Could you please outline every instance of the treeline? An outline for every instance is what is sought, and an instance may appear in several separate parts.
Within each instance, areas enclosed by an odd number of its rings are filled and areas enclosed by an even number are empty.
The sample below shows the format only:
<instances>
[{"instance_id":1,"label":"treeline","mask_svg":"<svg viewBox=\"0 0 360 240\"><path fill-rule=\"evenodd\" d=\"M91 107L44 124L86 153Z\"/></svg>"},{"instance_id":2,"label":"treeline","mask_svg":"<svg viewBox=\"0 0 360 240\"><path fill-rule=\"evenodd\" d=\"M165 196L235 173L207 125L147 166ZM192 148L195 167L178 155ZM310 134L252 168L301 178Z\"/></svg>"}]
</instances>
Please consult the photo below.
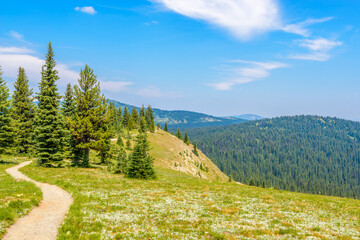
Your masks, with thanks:
<instances>
[{"instance_id":1,"label":"treeline","mask_svg":"<svg viewBox=\"0 0 360 240\"><path fill-rule=\"evenodd\" d=\"M147 131L155 132L154 116L150 105L147 109L142 107L139 113L134 107L130 113L129 108L117 108L106 99L101 93L100 85L93 70L87 65L81 70L78 82L73 88L69 83L63 98L59 93L56 83L59 79L51 43L49 43L44 65L41 72L42 79L39 85L39 91L34 98L24 69L20 67L17 79L14 85L14 91L11 96L5 81L1 77L2 73L0 70L0 154L7 154L27 156L31 157L36 156L36 165L47 167L59 167L65 164L78 167L90 167L90 153L95 152L100 164L107 166L109 170L118 173L123 173L130 177L147 179L156 177L153 165L153 158L148 154L149 148L149 143L147 139ZM118 137L117 144L111 144L111 138ZM135 145L132 149L131 141L134 137ZM124 136L126 140L126 149L123 140Z\"/></svg>"},{"instance_id":2,"label":"treeline","mask_svg":"<svg viewBox=\"0 0 360 240\"><path fill-rule=\"evenodd\" d=\"M283 117L250 122L224 127L197 129L189 130L189 135L197 140L199 148L208 156L209 156L220 169L235 180L247 184L258 186L308 193L339 196L343 197L360 198L360 123L333 118L313 116L298 116L294 117Z\"/></svg>"}]
</instances>

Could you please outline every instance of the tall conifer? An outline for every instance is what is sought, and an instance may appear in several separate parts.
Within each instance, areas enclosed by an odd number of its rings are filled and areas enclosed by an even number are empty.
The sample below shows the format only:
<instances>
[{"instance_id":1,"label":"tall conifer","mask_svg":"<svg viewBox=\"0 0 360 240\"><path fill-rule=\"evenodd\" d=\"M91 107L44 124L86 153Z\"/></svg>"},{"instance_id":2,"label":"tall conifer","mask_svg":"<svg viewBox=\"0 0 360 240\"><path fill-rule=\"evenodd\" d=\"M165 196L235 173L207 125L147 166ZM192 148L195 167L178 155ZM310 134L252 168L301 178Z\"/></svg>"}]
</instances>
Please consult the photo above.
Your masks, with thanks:
<instances>
[{"instance_id":1,"label":"tall conifer","mask_svg":"<svg viewBox=\"0 0 360 240\"><path fill-rule=\"evenodd\" d=\"M13 152L12 151L14 140L14 131L13 122L11 116L9 94L9 90L5 82L2 78L2 72L0 67L0 154L9 153Z\"/></svg>"},{"instance_id":2,"label":"tall conifer","mask_svg":"<svg viewBox=\"0 0 360 240\"><path fill-rule=\"evenodd\" d=\"M91 68L87 64L84 69L81 70L78 85L74 86L75 94L76 109L73 122L72 121L71 128L72 134L76 142L76 148L82 149L82 165L86 167L89 166L89 156L90 148L101 150L105 145L107 148L109 135L106 131L110 132L109 127L109 114L107 104L107 102L101 92L99 83L96 76Z\"/></svg>"},{"instance_id":3,"label":"tall conifer","mask_svg":"<svg viewBox=\"0 0 360 240\"><path fill-rule=\"evenodd\" d=\"M64 157L64 154L66 142L66 131L64 121L59 110L59 104L60 96L57 88L56 81L59 79L57 70L55 69L56 63L54 59L54 53L50 42L49 41L48 50L46 55L45 64L42 69L42 79L39 88L40 88L40 92L37 97L38 101L38 108L35 119L36 121L35 137L36 142L37 164L43 166L59 166Z\"/></svg>"},{"instance_id":4,"label":"tall conifer","mask_svg":"<svg viewBox=\"0 0 360 240\"><path fill-rule=\"evenodd\" d=\"M32 89L29 88L29 81L25 73L24 68L20 67L18 73L18 77L14 85L14 91L12 99L12 117L14 120L16 128L15 145L17 153L30 153L33 145L33 131L35 111L35 106L32 100Z\"/></svg>"},{"instance_id":5,"label":"tall conifer","mask_svg":"<svg viewBox=\"0 0 360 240\"><path fill-rule=\"evenodd\" d=\"M164 131L167 132L168 132L168 127L167 122L165 122Z\"/></svg>"},{"instance_id":6,"label":"tall conifer","mask_svg":"<svg viewBox=\"0 0 360 240\"><path fill-rule=\"evenodd\" d=\"M124 109L122 122L122 126L126 128L128 127L128 123L130 118L130 114L127 106L125 106Z\"/></svg>"},{"instance_id":7,"label":"tall conifer","mask_svg":"<svg viewBox=\"0 0 360 240\"><path fill-rule=\"evenodd\" d=\"M188 133L186 132L185 131L184 142L187 146L188 145L190 144L189 137L188 138Z\"/></svg>"}]
</instances>

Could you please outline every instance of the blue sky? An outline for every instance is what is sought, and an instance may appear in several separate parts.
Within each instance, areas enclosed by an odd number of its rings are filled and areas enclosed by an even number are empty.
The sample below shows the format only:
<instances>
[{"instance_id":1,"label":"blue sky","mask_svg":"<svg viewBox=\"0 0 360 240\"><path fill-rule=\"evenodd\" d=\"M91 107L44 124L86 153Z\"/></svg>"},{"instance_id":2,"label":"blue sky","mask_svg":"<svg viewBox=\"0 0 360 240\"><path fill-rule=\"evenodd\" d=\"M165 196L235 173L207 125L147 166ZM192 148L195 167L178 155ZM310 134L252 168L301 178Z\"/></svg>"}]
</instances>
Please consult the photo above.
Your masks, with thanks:
<instances>
[{"instance_id":1,"label":"blue sky","mask_svg":"<svg viewBox=\"0 0 360 240\"><path fill-rule=\"evenodd\" d=\"M67 82L76 83L80 69L86 64L93 68L98 77L104 93L108 98L135 105L150 104L159 108L171 110L179 109L197 111L220 116L252 113L268 117L301 114L315 114L360 120L360 0L303 0L299 1L281 0L158 0L149 1L127 0L87 1L83 0L55 1L2 1L0 9L0 63L4 73L3 77L12 85L16 77L17 67L24 66L35 93L40 79L41 65L48 41L52 41L61 78L58 85L62 92Z\"/></svg>"}]
</instances>

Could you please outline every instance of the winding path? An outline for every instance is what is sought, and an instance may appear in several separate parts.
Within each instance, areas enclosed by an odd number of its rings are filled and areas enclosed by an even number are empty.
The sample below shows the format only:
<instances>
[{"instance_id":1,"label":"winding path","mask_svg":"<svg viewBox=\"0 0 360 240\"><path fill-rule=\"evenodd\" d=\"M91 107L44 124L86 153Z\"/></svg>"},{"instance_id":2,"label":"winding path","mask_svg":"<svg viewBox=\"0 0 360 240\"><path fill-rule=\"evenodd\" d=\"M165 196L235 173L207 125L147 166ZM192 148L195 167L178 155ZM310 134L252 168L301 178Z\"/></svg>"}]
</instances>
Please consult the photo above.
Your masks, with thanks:
<instances>
[{"instance_id":1,"label":"winding path","mask_svg":"<svg viewBox=\"0 0 360 240\"><path fill-rule=\"evenodd\" d=\"M16 179L23 180L35 183L35 185L41 189L43 193L43 201L27 215L21 218L13 225L7 229L7 232L3 239L4 240L56 240L58 233L58 228L62 223L73 201L71 195L59 187L52 185L37 182L29 178L18 171L18 169L30 164L32 161L27 161L6 170L6 172Z\"/></svg>"}]
</instances>

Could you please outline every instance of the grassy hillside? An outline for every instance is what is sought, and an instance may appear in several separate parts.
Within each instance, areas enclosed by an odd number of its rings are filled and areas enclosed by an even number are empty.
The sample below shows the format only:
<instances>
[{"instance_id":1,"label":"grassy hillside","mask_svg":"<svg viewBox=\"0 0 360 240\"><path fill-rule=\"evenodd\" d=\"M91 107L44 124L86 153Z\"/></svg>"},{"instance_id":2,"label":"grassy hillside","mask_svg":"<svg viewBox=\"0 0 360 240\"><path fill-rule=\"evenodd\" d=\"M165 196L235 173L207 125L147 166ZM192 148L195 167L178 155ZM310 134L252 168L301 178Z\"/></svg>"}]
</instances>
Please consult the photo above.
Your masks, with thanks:
<instances>
[{"instance_id":1,"label":"grassy hillside","mask_svg":"<svg viewBox=\"0 0 360 240\"><path fill-rule=\"evenodd\" d=\"M9 175L5 171L6 169L16 165L22 161L22 159L5 156L0 156L0 240L5 233L5 229L15 222L18 218L26 214L30 211L32 207L38 204L42 198L41 191L32 183L21 181L16 181Z\"/></svg>"},{"instance_id":2,"label":"grassy hillside","mask_svg":"<svg viewBox=\"0 0 360 240\"><path fill-rule=\"evenodd\" d=\"M59 239L65 240L72 239L292 239L359 239L360 233L360 202L356 200L341 198L301 194L247 186L233 183L210 181L193 177L180 172L156 166L158 176L157 180L146 181L127 179L120 175L114 175L98 169L79 169L69 168L59 169L41 168L30 166L21 171L39 181L59 185L72 194L74 198L74 203L60 231Z\"/></svg>"},{"instance_id":3,"label":"grassy hillside","mask_svg":"<svg viewBox=\"0 0 360 240\"><path fill-rule=\"evenodd\" d=\"M155 160L154 164L157 166L175 170L181 172L183 172L195 177L212 180L223 181L229 180L225 174L221 172L215 164L200 151L199 151L199 156L196 156L192 151L194 147L190 144L188 147L183 141L172 135L168 133L161 130L157 130L155 134L149 134L149 138L151 149L150 154L154 156Z\"/></svg>"},{"instance_id":4,"label":"grassy hillside","mask_svg":"<svg viewBox=\"0 0 360 240\"><path fill-rule=\"evenodd\" d=\"M233 124L238 123L245 122L246 120L233 117L217 117L201 113L194 112L188 111L169 111L153 108L154 112L155 122L159 123L163 126L167 121L169 129L186 128L202 127L217 126L221 126ZM122 109L126 106L131 110L133 106L124 104L114 100L109 100L117 107L121 107Z\"/></svg>"},{"instance_id":5,"label":"grassy hillside","mask_svg":"<svg viewBox=\"0 0 360 240\"><path fill-rule=\"evenodd\" d=\"M360 198L360 123L333 118L329 118L314 116L298 116L294 117L284 117L268 119L223 127L209 128L189 130L190 137L198 142L198 147L214 161L219 168L236 180L245 183L260 186L274 187L280 189L310 193Z\"/></svg>"}]
</instances>

